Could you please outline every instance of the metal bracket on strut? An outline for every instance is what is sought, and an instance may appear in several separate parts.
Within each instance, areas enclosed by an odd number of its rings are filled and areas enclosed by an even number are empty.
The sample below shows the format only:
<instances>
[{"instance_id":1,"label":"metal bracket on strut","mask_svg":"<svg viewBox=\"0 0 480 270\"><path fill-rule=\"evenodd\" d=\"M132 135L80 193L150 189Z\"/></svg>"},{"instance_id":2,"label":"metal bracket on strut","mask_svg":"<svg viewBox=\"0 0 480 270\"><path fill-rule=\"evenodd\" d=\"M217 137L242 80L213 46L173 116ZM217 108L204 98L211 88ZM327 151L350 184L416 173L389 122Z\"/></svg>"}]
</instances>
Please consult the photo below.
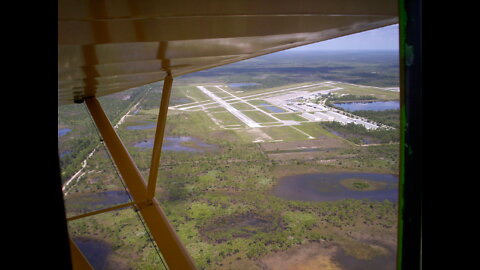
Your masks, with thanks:
<instances>
[{"instance_id":1,"label":"metal bracket on strut","mask_svg":"<svg viewBox=\"0 0 480 270\"><path fill-rule=\"evenodd\" d=\"M85 99L84 95L78 95L74 96L74 103L79 104L83 103L85 100Z\"/></svg>"},{"instance_id":2,"label":"metal bracket on strut","mask_svg":"<svg viewBox=\"0 0 480 270\"><path fill-rule=\"evenodd\" d=\"M151 199L147 199L147 200L137 203L136 204L134 209L136 210L134 211L139 211L143 209L152 205L153 205L153 201Z\"/></svg>"}]
</instances>

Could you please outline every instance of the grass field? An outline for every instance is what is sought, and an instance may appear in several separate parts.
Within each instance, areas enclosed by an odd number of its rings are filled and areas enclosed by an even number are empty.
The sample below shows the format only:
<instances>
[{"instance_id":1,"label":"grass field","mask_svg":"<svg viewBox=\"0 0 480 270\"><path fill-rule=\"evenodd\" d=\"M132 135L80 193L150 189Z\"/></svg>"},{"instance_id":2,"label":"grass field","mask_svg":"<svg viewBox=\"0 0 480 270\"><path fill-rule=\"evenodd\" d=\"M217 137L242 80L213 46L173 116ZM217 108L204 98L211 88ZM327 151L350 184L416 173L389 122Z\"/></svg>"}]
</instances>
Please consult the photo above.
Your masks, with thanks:
<instances>
[{"instance_id":1,"label":"grass field","mask_svg":"<svg viewBox=\"0 0 480 270\"><path fill-rule=\"evenodd\" d=\"M212 113L217 112L228 112L225 108L218 106L217 107L209 108L208 107L207 111Z\"/></svg>"},{"instance_id":2,"label":"grass field","mask_svg":"<svg viewBox=\"0 0 480 270\"><path fill-rule=\"evenodd\" d=\"M248 102L254 105L258 105L256 106L263 104L273 105L268 102L264 100L260 99L253 99L255 100L251 100Z\"/></svg>"},{"instance_id":3,"label":"grass field","mask_svg":"<svg viewBox=\"0 0 480 270\"><path fill-rule=\"evenodd\" d=\"M230 105L237 109L240 110L254 110L255 108L244 102L240 102L238 103L234 103Z\"/></svg>"},{"instance_id":4,"label":"grass field","mask_svg":"<svg viewBox=\"0 0 480 270\"><path fill-rule=\"evenodd\" d=\"M222 125L236 125L243 124L243 122L241 121L229 112L227 111L225 112L216 112L212 113L213 117L221 122Z\"/></svg>"},{"instance_id":5,"label":"grass field","mask_svg":"<svg viewBox=\"0 0 480 270\"><path fill-rule=\"evenodd\" d=\"M287 120L302 121L306 121L308 120L302 117L301 117L299 113L287 113L283 114L275 114L275 118L276 117L281 120Z\"/></svg>"},{"instance_id":6,"label":"grass field","mask_svg":"<svg viewBox=\"0 0 480 270\"><path fill-rule=\"evenodd\" d=\"M336 93L341 94L349 94L361 96L364 95L371 95L381 100L398 100L399 98L399 93L397 92L391 91L387 91L380 89L372 87L364 86L359 86L350 84L338 83L338 86L344 88L343 90L340 90Z\"/></svg>"},{"instance_id":7,"label":"grass field","mask_svg":"<svg viewBox=\"0 0 480 270\"><path fill-rule=\"evenodd\" d=\"M289 126L282 126L280 127L272 127L264 128L264 131L269 135L276 140L290 141L299 140L304 140L308 138L309 137L297 131L291 127Z\"/></svg>"},{"instance_id":8,"label":"grass field","mask_svg":"<svg viewBox=\"0 0 480 270\"><path fill-rule=\"evenodd\" d=\"M274 122L278 122L278 121L271 117L259 111L243 111L244 114L250 118L258 123Z\"/></svg>"},{"instance_id":9,"label":"grass field","mask_svg":"<svg viewBox=\"0 0 480 270\"><path fill-rule=\"evenodd\" d=\"M295 127L315 137L326 136L332 138L339 139L339 137L331 133L326 130L320 125L316 123L302 123L302 124Z\"/></svg>"}]
</instances>

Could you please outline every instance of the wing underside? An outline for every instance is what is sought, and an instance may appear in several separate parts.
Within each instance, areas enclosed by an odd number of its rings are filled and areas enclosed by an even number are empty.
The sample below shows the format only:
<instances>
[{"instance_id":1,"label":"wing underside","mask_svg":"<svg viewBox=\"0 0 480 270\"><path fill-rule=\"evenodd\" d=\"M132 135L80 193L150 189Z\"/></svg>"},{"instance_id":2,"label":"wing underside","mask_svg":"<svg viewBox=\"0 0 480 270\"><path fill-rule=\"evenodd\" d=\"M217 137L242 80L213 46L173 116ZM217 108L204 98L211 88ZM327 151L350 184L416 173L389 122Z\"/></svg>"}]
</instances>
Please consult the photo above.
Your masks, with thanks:
<instances>
[{"instance_id":1,"label":"wing underside","mask_svg":"<svg viewBox=\"0 0 480 270\"><path fill-rule=\"evenodd\" d=\"M161 80L170 72L174 77L235 62L253 57L398 23L396 0L370 0L284 1L251 1L247 0L225 1L210 0L206 1L180 0L172 1L147 0L139 1L114 1L60 0L59 5L58 38L58 104L62 105L93 96L99 97Z\"/></svg>"}]
</instances>

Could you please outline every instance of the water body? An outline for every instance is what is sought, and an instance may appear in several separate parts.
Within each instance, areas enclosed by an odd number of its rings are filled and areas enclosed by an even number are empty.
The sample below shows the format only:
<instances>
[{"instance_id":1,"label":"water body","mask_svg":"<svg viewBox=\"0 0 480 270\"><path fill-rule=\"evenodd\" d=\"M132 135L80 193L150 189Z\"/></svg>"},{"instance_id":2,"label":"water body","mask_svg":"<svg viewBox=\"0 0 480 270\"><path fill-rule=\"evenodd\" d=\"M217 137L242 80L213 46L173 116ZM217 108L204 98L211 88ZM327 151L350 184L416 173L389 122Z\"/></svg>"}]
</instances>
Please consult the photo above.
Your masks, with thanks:
<instances>
[{"instance_id":1,"label":"water body","mask_svg":"<svg viewBox=\"0 0 480 270\"><path fill-rule=\"evenodd\" d=\"M188 136L181 136L179 137L165 137L165 141L162 146L162 151L186 152L198 152L196 153L204 152L206 148L212 148L216 146L205 143L197 138ZM139 142L133 145L136 147L143 148L153 148L154 139L148 139L150 140ZM188 143L191 145L184 145L184 143Z\"/></svg>"},{"instance_id":2,"label":"water body","mask_svg":"<svg viewBox=\"0 0 480 270\"><path fill-rule=\"evenodd\" d=\"M258 83L232 83L227 85L230 87L237 87L252 86L256 86L261 84Z\"/></svg>"},{"instance_id":3,"label":"water body","mask_svg":"<svg viewBox=\"0 0 480 270\"><path fill-rule=\"evenodd\" d=\"M348 111L355 111L364 110L379 111L397 109L401 108L400 107L399 101L380 101L376 102L362 102L341 103L337 103L334 105Z\"/></svg>"},{"instance_id":4,"label":"water body","mask_svg":"<svg viewBox=\"0 0 480 270\"><path fill-rule=\"evenodd\" d=\"M78 247L85 256L94 269L99 270L103 269L107 269L107 260L111 253L112 253L112 249L108 243L101 240L92 238L84 237L76 237L72 239Z\"/></svg>"},{"instance_id":5,"label":"water body","mask_svg":"<svg viewBox=\"0 0 480 270\"><path fill-rule=\"evenodd\" d=\"M312 201L333 201L345 199L367 199L380 201L387 200L395 202L398 200L398 179L395 175L387 174L361 173L314 173L312 174L302 174L283 177L275 187L273 191L274 195L289 200ZM340 183L341 180L351 178L363 179L382 182L386 183L385 187L381 189L369 191L363 191L348 189Z\"/></svg>"},{"instance_id":6,"label":"water body","mask_svg":"<svg viewBox=\"0 0 480 270\"><path fill-rule=\"evenodd\" d=\"M261 108L264 108L274 113L280 113L285 112L285 111L277 107L273 106L265 106Z\"/></svg>"},{"instance_id":7,"label":"water body","mask_svg":"<svg viewBox=\"0 0 480 270\"><path fill-rule=\"evenodd\" d=\"M67 128L61 128L63 129L58 129L58 137L64 136L65 135L71 131L71 129Z\"/></svg>"},{"instance_id":8,"label":"water body","mask_svg":"<svg viewBox=\"0 0 480 270\"><path fill-rule=\"evenodd\" d=\"M112 190L108 191L100 192L93 193L81 194L69 196L66 200L66 204L67 210L71 210L84 212L93 211L113 206L130 202L130 198L128 194L125 190Z\"/></svg>"},{"instance_id":9,"label":"water body","mask_svg":"<svg viewBox=\"0 0 480 270\"><path fill-rule=\"evenodd\" d=\"M126 203L130 201L130 199L127 192L123 190L110 190L112 191L107 191L98 193L94 193L86 196L86 199L89 199L89 202L90 206L94 207L104 205L114 205Z\"/></svg>"}]
</instances>

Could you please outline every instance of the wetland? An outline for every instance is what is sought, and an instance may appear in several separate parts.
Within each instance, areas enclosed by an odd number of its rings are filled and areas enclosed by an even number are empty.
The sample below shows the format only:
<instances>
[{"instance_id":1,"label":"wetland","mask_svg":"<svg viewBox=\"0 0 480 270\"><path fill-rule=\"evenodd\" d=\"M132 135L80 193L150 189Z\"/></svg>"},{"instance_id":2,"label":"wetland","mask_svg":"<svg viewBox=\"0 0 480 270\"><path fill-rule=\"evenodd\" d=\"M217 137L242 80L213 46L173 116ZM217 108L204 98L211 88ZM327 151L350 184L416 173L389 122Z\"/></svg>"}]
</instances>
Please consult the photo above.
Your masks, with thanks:
<instances>
[{"instance_id":1,"label":"wetland","mask_svg":"<svg viewBox=\"0 0 480 270\"><path fill-rule=\"evenodd\" d=\"M208 144L204 142L197 138L189 136L180 136L178 137L168 136L163 140L165 141L162 145L162 150L166 151L183 152L203 152L207 150L211 150L216 148L216 146L212 144ZM152 138L146 140L135 143L133 147L142 148L153 148L154 143L154 139Z\"/></svg>"},{"instance_id":2,"label":"wetland","mask_svg":"<svg viewBox=\"0 0 480 270\"><path fill-rule=\"evenodd\" d=\"M398 197L398 178L392 175L388 174L358 173L321 173L293 175L281 178L273 190L273 195L290 200L317 201L331 201L347 199L366 199L382 201L383 200L397 201Z\"/></svg>"}]
</instances>

